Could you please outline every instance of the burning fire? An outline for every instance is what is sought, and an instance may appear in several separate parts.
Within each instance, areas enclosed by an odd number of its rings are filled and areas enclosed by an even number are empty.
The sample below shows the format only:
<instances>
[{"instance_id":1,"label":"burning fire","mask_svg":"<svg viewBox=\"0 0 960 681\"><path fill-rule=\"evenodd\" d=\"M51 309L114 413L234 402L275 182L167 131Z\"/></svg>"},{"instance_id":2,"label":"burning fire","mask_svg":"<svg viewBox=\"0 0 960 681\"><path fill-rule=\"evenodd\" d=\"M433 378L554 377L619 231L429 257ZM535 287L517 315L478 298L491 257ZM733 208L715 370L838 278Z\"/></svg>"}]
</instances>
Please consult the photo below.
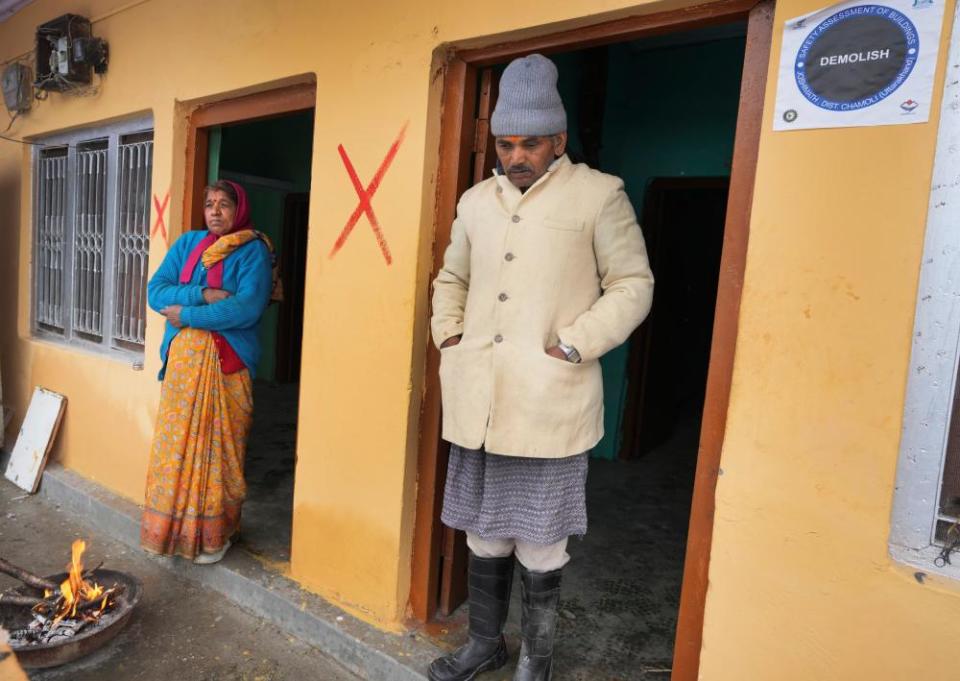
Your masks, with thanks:
<instances>
[{"instance_id":1,"label":"burning fire","mask_svg":"<svg viewBox=\"0 0 960 681\"><path fill-rule=\"evenodd\" d=\"M84 619L95 620L99 618L107 606L110 594L105 592L102 586L94 582L90 582L83 577L83 564L81 558L86 549L86 543L81 539L76 539L72 545L71 563L67 566L69 571L68 578L61 583L60 590L62 598L58 599L53 625L65 618L76 619L81 605L90 605L99 600L99 606L91 612L84 615ZM45 598L49 598L53 594L45 593Z\"/></svg>"},{"instance_id":2,"label":"burning fire","mask_svg":"<svg viewBox=\"0 0 960 681\"><path fill-rule=\"evenodd\" d=\"M91 579L96 569L85 574L82 558L87 546L85 541L78 539L72 545L70 562L67 567L67 577L57 588L52 584L44 590L43 599L26 597L28 604L32 600L38 601L32 605L33 620L24 628L11 632L11 645L17 647L61 642L73 637L84 628L97 625L102 616L116 607L124 590L124 586L115 584L110 588L105 588ZM26 573L31 579L42 583L46 581Z\"/></svg>"},{"instance_id":3,"label":"burning fire","mask_svg":"<svg viewBox=\"0 0 960 681\"><path fill-rule=\"evenodd\" d=\"M61 583L59 597L48 590L44 594L44 602L35 607L35 611L46 612L52 610L53 618L51 625L55 627L62 619L81 619L88 622L96 621L110 605L115 589L105 590L100 584L84 579L82 557L86 549L86 542L80 538L73 542L71 552L71 563L67 566L68 578ZM52 598L56 599L51 603Z\"/></svg>"}]
</instances>

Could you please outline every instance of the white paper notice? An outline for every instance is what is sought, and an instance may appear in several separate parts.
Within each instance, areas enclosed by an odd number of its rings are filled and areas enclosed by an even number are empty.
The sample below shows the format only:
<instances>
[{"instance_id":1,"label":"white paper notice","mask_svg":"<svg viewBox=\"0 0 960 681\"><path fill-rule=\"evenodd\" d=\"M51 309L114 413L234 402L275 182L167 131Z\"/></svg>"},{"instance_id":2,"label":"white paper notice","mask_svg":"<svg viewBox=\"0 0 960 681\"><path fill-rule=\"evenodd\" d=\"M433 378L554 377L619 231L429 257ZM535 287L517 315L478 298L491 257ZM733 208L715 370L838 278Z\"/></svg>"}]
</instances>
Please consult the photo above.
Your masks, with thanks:
<instances>
[{"instance_id":1,"label":"white paper notice","mask_svg":"<svg viewBox=\"0 0 960 681\"><path fill-rule=\"evenodd\" d=\"M845 2L785 22L778 79L774 130L783 130L909 124L926 122L929 118L944 10L943 0L890 0L882 4L865 4L861 2Z\"/></svg>"}]
</instances>

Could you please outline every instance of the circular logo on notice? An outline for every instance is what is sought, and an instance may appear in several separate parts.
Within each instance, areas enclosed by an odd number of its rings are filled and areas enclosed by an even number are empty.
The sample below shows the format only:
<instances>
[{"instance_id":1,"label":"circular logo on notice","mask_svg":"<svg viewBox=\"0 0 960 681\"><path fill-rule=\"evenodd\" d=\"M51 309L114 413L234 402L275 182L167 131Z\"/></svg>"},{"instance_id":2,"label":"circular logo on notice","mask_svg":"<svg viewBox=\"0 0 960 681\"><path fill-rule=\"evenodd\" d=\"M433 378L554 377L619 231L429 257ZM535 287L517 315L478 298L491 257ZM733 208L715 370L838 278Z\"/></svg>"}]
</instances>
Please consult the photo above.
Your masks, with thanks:
<instances>
[{"instance_id":1,"label":"circular logo on notice","mask_svg":"<svg viewBox=\"0 0 960 681\"><path fill-rule=\"evenodd\" d=\"M797 120L798 115L797 111L793 109L789 109L784 112L782 117L785 122L791 123Z\"/></svg>"},{"instance_id":2,"label":"circular logo on notice","mask_svg":"<svg viewBox=\"0 0 960 681\"><path fill-rule=\"evenodd\" d=\"M878 103L894 92L908 78L916 63L919 50L919 37L914 24L899 11L881 5L862 5L848 8L829 17L813 29L800 47L794 68L797 85L806 99L820 108L833 111L858 110Z\"/></svg>"}]
</instances>

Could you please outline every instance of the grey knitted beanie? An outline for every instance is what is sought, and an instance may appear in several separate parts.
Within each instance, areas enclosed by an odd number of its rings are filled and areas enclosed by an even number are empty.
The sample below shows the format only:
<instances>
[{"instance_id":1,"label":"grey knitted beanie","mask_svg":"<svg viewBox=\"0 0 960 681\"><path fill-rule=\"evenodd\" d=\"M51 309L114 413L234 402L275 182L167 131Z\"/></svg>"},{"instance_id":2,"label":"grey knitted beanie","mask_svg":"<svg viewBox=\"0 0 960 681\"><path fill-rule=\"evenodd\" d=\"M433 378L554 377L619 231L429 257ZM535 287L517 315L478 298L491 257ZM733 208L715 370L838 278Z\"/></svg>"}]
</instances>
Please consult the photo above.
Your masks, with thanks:
<instances>
[{"instance_id":1,"label":"grey knitted beanie","mask_svg":"<svg viewBox=\"0 0 960 681\"><path fill-rule=\"evenodd\" d=\"M500 80L498 100L491 118L491 132L495 137L508 136L542 136L565 132L567 128L566 113L557 88L558 72L553 62L538 53L512 61L504 71Z\"/></svg>"}]
</instances>

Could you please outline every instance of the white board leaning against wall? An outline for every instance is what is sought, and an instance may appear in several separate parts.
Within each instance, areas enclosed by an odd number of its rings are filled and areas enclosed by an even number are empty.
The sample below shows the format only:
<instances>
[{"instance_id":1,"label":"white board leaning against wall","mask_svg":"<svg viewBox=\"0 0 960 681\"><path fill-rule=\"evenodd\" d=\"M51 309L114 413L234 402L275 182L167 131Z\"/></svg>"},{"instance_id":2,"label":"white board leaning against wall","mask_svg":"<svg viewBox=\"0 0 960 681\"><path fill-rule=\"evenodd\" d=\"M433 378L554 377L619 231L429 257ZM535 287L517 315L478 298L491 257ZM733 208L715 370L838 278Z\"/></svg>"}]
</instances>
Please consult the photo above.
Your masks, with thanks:
<instances>
[{"instance_id":1,"label":"white board leaning against wall","mask_svg":"<svg viewBox=\"0 0 960 681\"><path fill-rule=\"evenodd\" d=\"M944 11L944 0L880 0L876 3L852 0L785 21L778 78L774 131L805 129L914 124L929 121Z\"/></svg>"},{"instance_id":2,"label":"white board leaning against wall","mask_svg":"<svg viewBox=\"0 0 960 681\"><path fill-rule=\"evenodd\" d=\"M34 392L15 445L6 468L5 477L21 488L32 494L37 490L43 469L61 422L66 399L63 395L37 387Z\"/></svg>"}]
</instances>

